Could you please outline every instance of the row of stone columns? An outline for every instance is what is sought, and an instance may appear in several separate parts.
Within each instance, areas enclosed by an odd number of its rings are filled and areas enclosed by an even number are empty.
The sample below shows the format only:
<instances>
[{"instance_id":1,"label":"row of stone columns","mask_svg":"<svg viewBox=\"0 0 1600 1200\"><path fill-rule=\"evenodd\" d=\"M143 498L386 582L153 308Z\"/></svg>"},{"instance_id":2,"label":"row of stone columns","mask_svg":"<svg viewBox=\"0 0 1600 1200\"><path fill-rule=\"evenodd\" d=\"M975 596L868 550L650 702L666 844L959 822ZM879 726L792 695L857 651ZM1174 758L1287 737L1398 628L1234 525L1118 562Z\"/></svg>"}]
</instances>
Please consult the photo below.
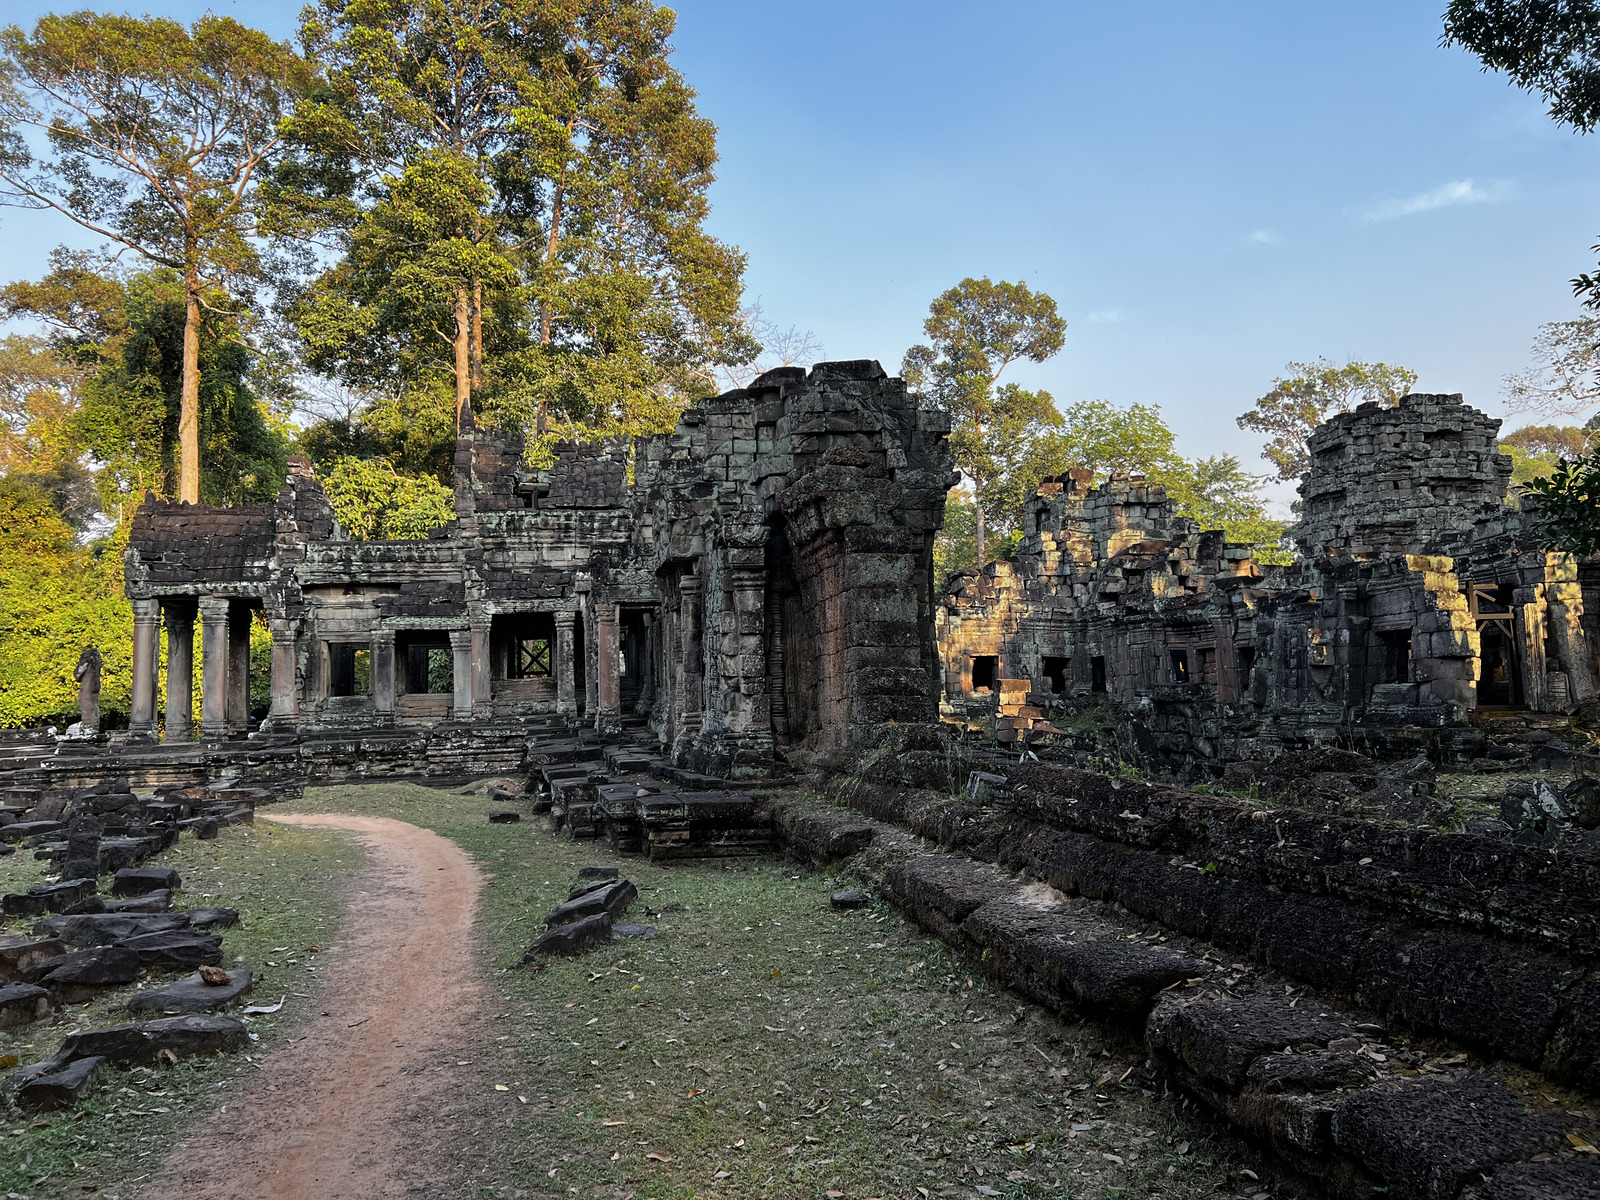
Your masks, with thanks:
<instances>
[{"instance_id":1,"label":"row of stone columns","mask_svg":"<svg viewBox=\"0 0 1600 1200\"><path fill-rule=\"evenodd\" d=\"M164 617L167 638L168 698L164 715L164 733L169 742L192 741L193 640L196 616L201 622L201 737L211 741L249 730L249 640L253 609L248 601L219 596L134 600L133 685L129 732L136 738L152 739L156 732L159 639ZM453 711L456 721L490 713L492 704L489 627L486 622L449 633L454 667ZM620 723L621 628L617 605L604 604L595 615L596 671L590 671L586 691L599 728L610 732ZM270 729L292 730L298 721L296 622L276 617L269 622L272 635ZM578 611L555 612L557 712L571 719L577 715L576 658ZM395 708L395 629L375 629L370 640L373 708L380 722L392 721Z\"/></svg>"},{"instance_id":2,"label":"row of stone columns","mask_svg":"<svg viewBox=\"0 0 1600 1200\"><path fill-rule=\"evenodd\" d=\"M133 600L134 627L129 735L140 740L154 739L156 727L160 633L165 616L168 656L168 685L163 727L168 741L192 741L193 635L197 612L202 624L202 737L215 740L249 729L249 644L252 610L248 601L205 595L197 603L190 597ZM288 660L292 687L292 649ZM278 683L275 656L274 684Z\"/></svg>"}]
</instances>

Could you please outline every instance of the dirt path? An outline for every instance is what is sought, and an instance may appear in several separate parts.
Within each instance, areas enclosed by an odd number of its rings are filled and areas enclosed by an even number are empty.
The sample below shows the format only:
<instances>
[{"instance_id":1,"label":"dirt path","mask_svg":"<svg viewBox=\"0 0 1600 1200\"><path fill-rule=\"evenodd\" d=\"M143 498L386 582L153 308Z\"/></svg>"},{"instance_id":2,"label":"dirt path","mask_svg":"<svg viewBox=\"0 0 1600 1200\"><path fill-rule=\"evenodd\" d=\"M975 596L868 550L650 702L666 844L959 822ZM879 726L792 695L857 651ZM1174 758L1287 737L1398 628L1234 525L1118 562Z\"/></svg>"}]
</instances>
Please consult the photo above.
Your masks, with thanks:
<instances>
[{"instance_id":1,"label":"dirt path","mask_svg":"<svg viewBox=\"0 0 1600 1200\"><path fill-rule=\"evenodd\" d=\"M484 993L472 955L472 925L482 878L472 860L453 842L416 826L386 818L350 815L271 816L262 819L355 832L367 844L370 864L353 883L338 944L318 959L327 965L317 1015L262 1061L263 1070L178 1146L159 1176L143 1190L147 1197L182 1195L193 1200L299 1200L456 1194L463 1183L447 1155L436 1156L424 1140L430 1121L450 1105L450 1092L464 1082L458 1060L471 1058Z\"/></svg>"}]
</instances>

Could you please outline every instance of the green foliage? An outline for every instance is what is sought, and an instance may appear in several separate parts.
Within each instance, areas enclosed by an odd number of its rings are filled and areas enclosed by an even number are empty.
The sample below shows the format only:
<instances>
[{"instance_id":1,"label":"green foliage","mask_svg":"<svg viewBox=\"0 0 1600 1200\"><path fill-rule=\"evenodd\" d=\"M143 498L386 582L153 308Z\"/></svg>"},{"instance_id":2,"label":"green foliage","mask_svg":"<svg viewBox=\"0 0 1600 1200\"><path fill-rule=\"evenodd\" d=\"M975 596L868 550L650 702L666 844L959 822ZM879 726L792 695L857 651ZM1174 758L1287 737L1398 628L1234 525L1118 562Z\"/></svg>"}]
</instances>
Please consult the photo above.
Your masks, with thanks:
<instances>
[{"instance_id":1,"label":"green foliage","mask_svg":"<svg viewBox=\"0 0 1600 1200\"><path fill-rule=\"evenodd\" d=\"M1517 445L1501 442L1500 450L1512 459L1513 467L1506 503L1515 504L1519 494L1526 490L1526 485L1533 480L1548 477L1561 459L1555 454L1527 450Z\"/></svg>"},{"instance_id":2,"label":"green foliage","mask_svg":"<svg viewBox=\"0 0 1600 1200\"><path fill-rule=\"evenodd\" d=\"M218 440L203 446L198 336L217 314L236 320L248 297L248 282L265 276L259 182L279 139L278 125L287 100L308 83L307 67L292 48L227 18L204 15L189 28L168 19L82 12L41 17L31 35L15 25L0 32L0 203L56 212L181 280L184 336L180 338L180 496L200 500L203 457L209 460ZM28 136L45 138L52 153L36 159Z\"/></svg>"},{"instance_id":3,"label":"green foliage","mask_svg":"<svg viewBox=\"0 0 1600 1200\"><path fill-rule=\"evenodd\" d=\"M1274 464L1281 479L1295 479L1310 466L1306 442L1313 429L1332 415L1348 411L1366 401L1394 407L1416 382L1417 374L1407 368L1380 363L1348 362L1341 367L1324 358L1312 363L1289 362L1287 374L1274 381L1273 389L1256 401L1253 408L1236 419L1240 428L1271 435L1262 456Z\"/></svg>"},{"instance_id":4,"label":"green foliage","mask_svg":"<svg viewBox=\"0 0 1600 1200\"><path fill-rule=\"evenodd\" d=\"M1540 93L1548 104L1551 117L1582 132L1591 132L1600 120L1600 5L1593 0L1451 0L1444 17L1446 45L1460 45L1478 55L1486 70L1502 71L1521 88Z\"/></svg>"},{"instance_id":5,"label":"green foliage","mask_svg":"<svg viewBox=\"0 0 1600 1200\"><path fill-rule=\"evenodd\" d=\"M377 6L325 0L307 10L302 37L327 72L327 87L304 99L288 125L297 151L274 178L280 209L338 239L345 256L299 297L291 312L315 368L393 397L402 409L443 386L493 421L568 436L608 436L669 430L685 404L708 391L711 366L749 361L758 351L739 309L743 256L703 232L716 155L714 127L694 112L694 94L668 62L674 14L642 0L550 6L530 0L434 0Z\"/></svg>"},{"instance_id":6,"label":"green foliage","mask_svg":"<svg viewBox=\"0 0 1600 1200\"><path fill-rule=\"evenodd\" d=\"M413 540L426 538L430 531L443 525L455 517L453 492L430 477L412 477L398 474L390 462L346 457L338 460L322 481L340 525L350 537L360 540Z\"/></svg>"},{"instance_id":7,"label":"green foliage","mask_svg":"<svg viewBox=\"0 0 1600 1200\"><path fill-rule=\"evenodd\" d=\"M153 269L123 276L109 270L95 272L81 259L59 255L44 281L9 285L0 294L6 314L42 317L52 329L50 342L58 361L81 363L77 406L61 423L73 456L86 454L99 466L93 481L103 510L119 520L129 517L147 490L166 496L176 492L186 318L183 282L173 270ZM238 320L216 315L201 331L197 359L202 453L201 498L210 503L264 502L276 495L285 474L288 440L282 427L256 398L249 383L253 360ZM87 274L94 274L95 284L80 291L75 285Z\"/></svg>"},{"instance_id":8,"label":"green foliage","mask_svg":"<svg viewBox=\"0 0 1600 1200\"><path fill-rule=\"evenodd\" d=\"M1561 459L1546 477L1529 479L1523 486L1527 494L1534 497L1545 548L1584 556L1600 552L1600 449L1582 459Z\"/></svg>"},{"instance_id":9,"label":"green foliage","mask_svg":"<svg viewBox=\"0 0 1600 1200\"><path fill-rule=\"evenodd\" d=\"M1595 440L1595 431L1575 426L1542 425L1523 427L1499 439L1501 447L1512 447L1531 454L1549 455L1554 458L1578 458L1589 452Z\"/></svg>"},{"instance_id":10,"label":"green foliage","mask_svg":"<svg viewBox=\"0 0 1600 1200\"><path fill-rule=\"evenodd\" d=\"M951 415L950 447L957 465L973 489L975 509L975 554L978 565L988 560L984 526L991 513L1019 508L1040 439L1062 421L1048 392L1026 390L1014 384L999 385L1000 376L1011 364L1023 360L1043 363L1062 348L1066 326L1050 295L1032 292L1025 284L968 278L934 299L923 328L931 343L910 348L901 369L909 385L922 390Z\"/></svg>"},{"instance_id":11,"label":"green foliage","mask_svg":"<svg viewBox=\"0 0 1600 1200\"><path fill-rule=\"evenodd\" d=\"M42 488L72 525L82 529L99 509L92 478L81 462L82 452L72 435L73 419L78 410L84 370L53 349L43 337L12 335L0 339L0 476Z\"/></svg>"},{"instance_id":12,"label":"green foliage","mask_svg":"<svg viewBox=\"0 0 1600 1200\"><path fill-rule=\"evenodd\" d=\"M74 532L42 489L0 477L0 727L24 727L53 723L63 726L77 719L77 686L73 673L84 646L97 644L103 656L101 705L108 716L127 713L131 666L132 616L121 589L121 540L114 540L90 550L77 546Z\"/></svg>"}]
</instances>

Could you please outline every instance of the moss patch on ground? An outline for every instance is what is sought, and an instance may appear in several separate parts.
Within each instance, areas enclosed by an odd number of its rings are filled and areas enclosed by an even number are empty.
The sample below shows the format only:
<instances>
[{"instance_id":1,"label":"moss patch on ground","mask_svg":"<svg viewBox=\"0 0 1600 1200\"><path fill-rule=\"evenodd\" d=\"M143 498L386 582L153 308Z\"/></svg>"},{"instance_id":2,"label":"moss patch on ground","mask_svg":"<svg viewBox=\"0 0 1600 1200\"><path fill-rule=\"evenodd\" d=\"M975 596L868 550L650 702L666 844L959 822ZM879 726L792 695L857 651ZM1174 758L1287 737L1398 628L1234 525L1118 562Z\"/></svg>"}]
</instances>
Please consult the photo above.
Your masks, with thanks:
<instances>
[{"instance_id":1,"label":"moss patch on ground","mask_svg":"<svg viewBox=\"0 0 1600 1200\"><path fill-rule=\"evenodd\" d=\"M222 932L226 966L247 966L256 972L252 1003L286 1002L280 1013L248 1019L260 1043L248 1056L216 1056L184 1060L172 1066L110 1071L99 1092L71 1110L37 1116L0 1108L0 1192L36 1197L121 1196L152 1171L182 1134L210 1110L214 1095L236 1077L254 1069L250 1063L310 1012L318 987L317 953L336 935L341 885L348 871L365 862L359 844L341 833L262 823L224 828L215 841L201 842L187 835L149 863L178 870L184 885L174 902L177 908L224 906L240 910L240 927ZM130 988L112 988L90 1004L68 1006L47 1021L0 1033L0 1059L15 1055L20 1066L49 1056L70 1032L126 1022ZM0 859L0 891L20 891L43 878L47 867L25 851ZM26 933L34 920L11 918L0 929L6 934ZM153 987L180 977L165 973L147 981Z\"/></svg>"},{"instance_id":2,"label":"moss patch on ground","mask_svg":"<svg viewBox=\"0 0 1600 1200\"><path fill-rule=\"evenodd\" d=\"M504 805L471 788L446 793L403 783L310 789L298 809L387 815L434 829L473 854L488 874L480 920L482 958L498 1004L488 1018L473 1135L495 1169L476 1195L671 1198L753 1197L1177 1197L1251 1194L1259 1188L1225 1149L1154 1090L1136 1039L1055 1020L990 987L944 949L880 905L845 915L830 910L829 893L847 882L776 858L663 865L555 837L536 820L490 826L487 813ZM513 965L585 865L617 865L641 890L629 919L655 926L653 940L620 940L581 959L528 968Z\"/></svg>"}]
</instances>

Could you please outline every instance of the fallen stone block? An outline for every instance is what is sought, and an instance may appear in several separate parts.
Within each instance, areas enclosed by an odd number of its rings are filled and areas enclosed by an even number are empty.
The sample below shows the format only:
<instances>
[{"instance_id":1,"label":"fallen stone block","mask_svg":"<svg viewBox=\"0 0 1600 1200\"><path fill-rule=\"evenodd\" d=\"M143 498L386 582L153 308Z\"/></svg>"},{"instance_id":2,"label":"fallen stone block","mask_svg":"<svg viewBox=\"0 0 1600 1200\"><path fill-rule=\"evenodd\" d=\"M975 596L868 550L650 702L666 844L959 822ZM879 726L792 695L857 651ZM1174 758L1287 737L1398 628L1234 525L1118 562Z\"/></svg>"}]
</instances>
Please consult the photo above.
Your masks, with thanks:
<instances>
[{"instance_id":1,"label":"fallen stone block","mask_svg":"<svg viewBox=\"0 0 1600 1200\"><path fill-rule=\"evenodd\" d=\"M504 810L489 813L488 819L490 823L501 824L520 823L521 815L518 811Z\"/></svg>"},{"instance_id":2,"label":"fallen stone block","mask_svg":"<svg viewBox=\"0 0 1600 1200\"><path fill-rule=\"evenodd\" d=\"M66 954L70 948L65 942L55 938L36 939L24 936L11 935L0 938L0 978L17 978L44 961Z\"/></svg>"},{"instance_id":3,"label":"fallen stone block","mask_svg":"<svg viewBox=\"0 0 1600 1200\"><path fill-rule=\"evenodd\" d=\"M33 837L58 833L66 828L65 823L60 821L35 820L37 821L20 821L4 826L0 826L0 840L9 843L19 843Z\"/></svg>"},{"instance_id":4,"label":"fallen stone block","mask_svg":"<svg viewBox=\"0 0 1600 1200\"><path fill-rule=\"evenodd\" d=\"M1494 1167L1555 1149L1560 1136L1551 1122L1533 1115L1499 1081L1477 1074L1391 1082L1375 1085L1342 1099L1334 1107L1331 1132L1335 1145L1388 1185L1393 1200L1452 1200L1465 1185Z\"/></svg>"},{"instance_id":5,"label":"fallen stone block","mask_svg":"<svg viewBox=\"0 0 1600 1200\"><path fill-rule=\"evenodd\" d=\"M609 913L601 912L554 927L538 938L523 955L518 965L526 965L542 955L577 956L598 945L610 942L612 935L612 920Z\"/></svg>"},{"instance_id":6,"label":"fallen stone block","mask_svg":"<svg viewBox=\"0 0 1600 1200\"><path fill-rule=\"evenodd\" d=\"M208 816L200 819L195 822L193 829L196 838L200 840L213 840L217 838L220 828L220 823L217 818Z\"/></svg>"},{"instance_id":7,"label":"fallen stone block","mask_svg":"<svg viewBox=\"0 0 1600 1200\"><path fill-rule=\"evenodd\" d=\"M0 988L0 1029L8 1029L31 1023L49 1015L53 1007L51 994L47 989L34 985L22 983L13 983Z\"/></svg>"},{"instance_id":8,"label":"fallen stone block","mask_svg":"<svg viewBox=\"0 0 1600 1200\"><path fill-rule=\"evenodd\" d=\"M180 1014L211 1012L229 1006L252 990L253 974L251 970L242 968L222 972L228 982L215 985L206 981L200 972L172 984L136 993L128 1002L127 1009L134 1014L155 1013Z\"/></svg>"},{"instance_id":9,"label":"fallen stone block","mask_svg":"<svg viewBox=\"0 0 1600 1200\"><path fill-rule=\"evenodd\" d=\"M1356 1034L1353 1024L1340 1015L1322 1010L1313 999L1291 1008L1288 998L1261 994L1234 998L1207 991L1190 999L1167 994L1157 1003L1146 1025L1146 1042L1153 1058L1187 1070L1203 1084L1235 1092L1242 1086L1254 1060L1285 1047L1325 1049L1330 1041Z\"/></svg>"},{"instance_id":10,"label":"fallen stone block","mask_svg":"<svg viewBox=\"0 0 1600 1200\"><path fill-rule=\"evenodd\" d=\"M26 894L9 894L0 899L0 908L6 915L29 916L42 916L48 913L61 913L68 908L95 895L97 882L92 878L71 878L56 883L35 885Z\"/></svg>"},{"instance_id":11,"label":"fallen stone block","mask_svg":"<svg viewBox=\"0 0 1600 1200\"><path fill-rule=\"evenodd\" d=\"M32 931L37 935L58 937L70 945L77 947L111 945L123 939L143 934L184 928L190 924L190 917L183 913L142 914L134 913L106 913L55 917L36 923Z\"/></svg>"},{"instance_id":12,"label":"fallen stone block","mask_svg":"<svg viewBox=\"0 0 1600 1200\"><path fill-rule=\"evenodd\" d=\"M104 1057L92 1056L78 1059L55 1070L33 1076L21 1082L14 1091L14 1098L19 1107L31 1111L51 1111L70 1106L94 1092L103 1080L107 1061Z\"/></svg>"},{"instance_id":13,"label":"fallen stone block","mask_svg":"<svg viewBox=\"0 0 1600 1200\"><path fill-rule=\"evenodd\" d=\"M114 896L137 896L159 890L175 891L182 887L180 876L175 870L164 868L125 868L116 872L112 889Z\"/></svg>"},{"instance_id":14,"label":"fallen stone block","mask_svg":"<svg viewBox=\"0 0 1600 1200\"><path fill-rule=\"evenodd\" d=\"M870 894L859 888L848 888L833 893L830 897L830 907L837 911L846 911L858 909L869 906L872 898Z\"/></svg>"},{"instance_id":15,"label":"fallen stone block","mask_svg":"<svg viewBox=\"0 0 1600 1200\"><path fill-rule=\"evenodd\" d=\"M158 970L217 965L222 961L221 935L199 934L186 930L172 930L145 934L117 941L116 946L136 952L143 965Z\"/></svg>"},{"instance_id":16,"label":"fallen stone block","mask_svg":"<svg viewBox=\"0 0 1600 1200\"><path fill-rule=\"evenodd\" d=\"M101 1056L116 1066L146 1065L153 1062L166 1050L179 1058L241 1050L249 1046L248 1030L242 1022L234 1018L214 1015L185 1015L157 1019L79 1032L68 1036L55 1057L56 1061L69 1062L86 1057Z\"/></svg>"},{"instance_id":17,"label":"fallen stone block","mask_svg":"<svg viewBox=\"0 0 1600 1200\"><path fill-rule=\"evenodd\" d=\"M544 918L547 929L577 921L604 912L611 920L620 917L637 896L637 889L629 880L617 880L583 894L559 906Z\"/></svg>"},{"instance_id":18,"label":"fallen stone block","mask_svg":"<svg viewBox=\"0 0 1600 1200\"><path fill-rule=\"evenodd\" d=\"M157 889L143 894L122 899L104 902L104 911L110 913L162 913L170 911L173 897L171 891L164 889Z\"/></svg>"},{"instance_id":19,"label":"fallen stone block","mask_svg":"<svg viewBox=\"0 0 1600 1200\"><path fill-rule=\"evenodd\" d=\"M135 952L117 947L93 947L71 952L39 963L23 975L24 980L52 990L69 1003L92 997L99 989L131 982L139 977L142 970L139 958Z\"/></svg>"},{"instance_id":20,"label":"fallen stone block","mask_svg":"<svg viewBox=\"0 0 1600 1200\"><path fill-rule=\"evenodd\" d=\"M980 906L1018 891L1017 885L997 870L963 858L946 855L926 855L891 866L885 874L885 890L892 900L920 924L955 947L966 947L970 942L959 927Z\"/></svg>"},{"instance_id":21,"label":"fallen stone block","mask_svg":"<svg viewBox=\"0 0 1600 1200\"><path fill-rule=\"evenodd\" d=\"M231 928L238 926L240 921L240 914L236 909L221 907L209 907L189 910L185 915L190 928L205 930Z\"/></svg>"}]
</instances>

